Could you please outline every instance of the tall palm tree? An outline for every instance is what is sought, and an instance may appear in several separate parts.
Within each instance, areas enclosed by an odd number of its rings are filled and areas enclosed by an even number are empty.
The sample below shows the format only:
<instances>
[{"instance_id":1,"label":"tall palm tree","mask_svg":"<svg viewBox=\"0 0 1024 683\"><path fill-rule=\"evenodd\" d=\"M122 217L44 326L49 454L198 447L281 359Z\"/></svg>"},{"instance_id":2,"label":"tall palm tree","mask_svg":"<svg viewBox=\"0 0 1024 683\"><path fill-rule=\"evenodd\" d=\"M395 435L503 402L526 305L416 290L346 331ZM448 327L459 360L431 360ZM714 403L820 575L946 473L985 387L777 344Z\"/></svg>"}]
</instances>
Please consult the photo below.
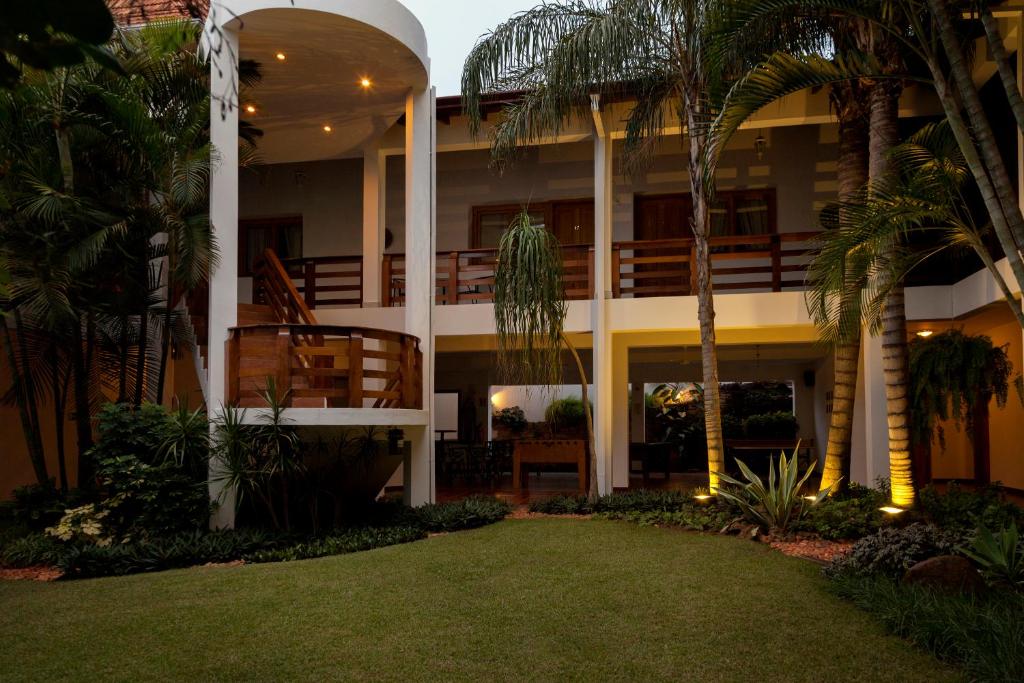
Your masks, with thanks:
<instances>
[{"instance_id":1,"label":"tall palm tree","mask_svg":"<svg viewBox=\"0 0 1024 683\"><path fill-rule=\"evenodd\" d=\"M578 352L565 333L564 326L567 308L564 298L563 271L560 248L554 235L542 225L534 225L526 209L518 214L500 240L495 278L494 308L498 349L499 371L506 383L515 384L554 386L562 382L562 347L566 349L572 357L579 375L589 450L589 498L592 503L598 499L596 442L594 436L592 410L589 398L588 379Z\"/></svg>"},{"instance_id":2,"label":"tall palm tree","mask_svg":"<svg viewBox=\"0 0 1024 683\"><path fill-rule=\"evenodd\" d=\"M550 135L557 135L571 118L586 115L593 94L623 94L637 102L628 116L624 145L626 167L635 172L647 165L665 128L675 125L684 130L693 210L690 222L696 248L696 275L710 488L717 490L724 459L709 240L711 233L709 210L715 170L709 165L707 129L731 75L742 67L742 56L716 42L715 28L722 3L714 0L573 0L541 5L514 16L480 39L466 60L461 84L472 131L478 133L481 123L480 100L487 91L524 90L522 100L505 108L505 117L496 124L491 138L492 154L499 164L513 157L519 149Z\"/></svg>"}]
</instances>

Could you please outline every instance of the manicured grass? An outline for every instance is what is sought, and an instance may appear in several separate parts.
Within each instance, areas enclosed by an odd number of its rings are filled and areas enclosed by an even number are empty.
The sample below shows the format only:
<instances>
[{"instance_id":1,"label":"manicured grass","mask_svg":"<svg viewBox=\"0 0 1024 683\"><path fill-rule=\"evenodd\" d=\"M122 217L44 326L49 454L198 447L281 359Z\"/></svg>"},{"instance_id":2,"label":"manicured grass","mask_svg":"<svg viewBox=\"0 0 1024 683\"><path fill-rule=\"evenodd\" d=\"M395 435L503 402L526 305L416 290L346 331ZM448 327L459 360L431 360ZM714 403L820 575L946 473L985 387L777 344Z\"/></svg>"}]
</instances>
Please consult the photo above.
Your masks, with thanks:
<instances>
[{"instance_id":1,"label":"manicured grass","mask_svg":"<svg viewBox=\"0 0 1024 683\"><path fill-rule=\"evenodd\" d=\"M507 521L490 527L352 555L293 563L173 571L157 574L52 584L0 583L0 680L193 680L475 680L938 681L955 679L955 673L902 641L885 635L871 617L828 593L816 567L749 542L604 521L545 519Z\"/></svg>"}]
</instances>

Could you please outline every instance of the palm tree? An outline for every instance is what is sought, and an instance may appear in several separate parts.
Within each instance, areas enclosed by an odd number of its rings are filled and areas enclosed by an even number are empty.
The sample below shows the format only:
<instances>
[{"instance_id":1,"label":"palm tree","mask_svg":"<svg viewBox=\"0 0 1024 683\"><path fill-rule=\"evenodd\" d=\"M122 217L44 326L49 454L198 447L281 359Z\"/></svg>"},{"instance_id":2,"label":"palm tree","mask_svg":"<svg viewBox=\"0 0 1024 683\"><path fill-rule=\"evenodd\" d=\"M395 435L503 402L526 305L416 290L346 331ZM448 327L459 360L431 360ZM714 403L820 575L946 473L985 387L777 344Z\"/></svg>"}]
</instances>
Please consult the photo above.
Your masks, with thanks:
<instances>
[{"instance_id":1,"label":"palm tree","mask_svg":"<svg viewBox=\"0 0 1024 683\"><path fill-rule=\"evenodd\" d=\"M564 326L567 308L564 298L561 252L556 238L544 225L534 225L526 209L518 214L500 240L495 277L494 307L498 349L499 371L506 383L515 384L554 386L562 382L562 351L563 345L573 359L580 379L589 451L589 500L595 503L599 494L597 482L597 457L587 376L578 352L565 333Z\"/></svg>"},{"instance_id":2,"label":"palm tree","mask_svg":"<svg viewBox=\"0 0 1024 683\"><path fill-rule=\"evenodd\" d=\"M494 126L491 142L493 158L500 164L514 157L519 149L552 134L556 137L567 121L584 114L593 94L630 96L637 101L626 121L624 157L627 168L635 173L650 161L663 130L674 124L684 130L693 207L690 223L695 242L698 304L710 488L716 491L724 460L709 241L712 232L708 213L715 169L709 163L707 129L730 76L743 66L740 54L717 43L715 29L722 3L711 0L599 0L543 4L514 16L481 39L466 59L461 85L472 132L477 133L481 126L480 98L489 91L523 90L523 98L505 109L505 117Z\"/></svg>"}]
</instances>

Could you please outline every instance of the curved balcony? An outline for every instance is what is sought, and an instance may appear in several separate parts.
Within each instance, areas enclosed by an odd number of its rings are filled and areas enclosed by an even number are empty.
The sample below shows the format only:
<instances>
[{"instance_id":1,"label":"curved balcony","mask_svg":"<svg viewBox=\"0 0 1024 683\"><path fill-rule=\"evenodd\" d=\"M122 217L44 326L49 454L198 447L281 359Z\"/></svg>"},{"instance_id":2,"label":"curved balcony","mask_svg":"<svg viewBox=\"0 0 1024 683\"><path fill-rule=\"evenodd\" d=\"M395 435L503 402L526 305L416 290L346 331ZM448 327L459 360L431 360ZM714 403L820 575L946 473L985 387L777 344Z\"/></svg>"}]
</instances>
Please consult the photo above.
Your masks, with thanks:
<instances>
[{"instance_id":1,"label":"curved balcony","mask_svg":"<svg viewBox=\"0 0 1024 683\"><path fill-rule=\"evenodd\" d=\"M369 328L313 324L267 323L230 328L227 344L227 391L229 403L239 407L267 407L263 396L272 377L279 396L287 408L362 408L423 410L422 357L417 336Z\"/></svg>"}]
</instances>

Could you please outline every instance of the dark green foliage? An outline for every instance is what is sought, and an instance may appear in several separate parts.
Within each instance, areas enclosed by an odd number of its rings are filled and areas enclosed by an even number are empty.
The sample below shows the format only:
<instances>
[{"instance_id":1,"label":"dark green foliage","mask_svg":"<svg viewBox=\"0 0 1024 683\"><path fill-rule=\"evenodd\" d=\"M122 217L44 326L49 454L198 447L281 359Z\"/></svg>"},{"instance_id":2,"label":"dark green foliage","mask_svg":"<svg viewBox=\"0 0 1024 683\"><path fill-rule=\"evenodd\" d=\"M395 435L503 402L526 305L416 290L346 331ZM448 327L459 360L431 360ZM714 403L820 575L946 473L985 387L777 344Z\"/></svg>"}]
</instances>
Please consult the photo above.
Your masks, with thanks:
<instances>
[{"instance_id":1,"label":"dark green foliage","mask_svg":"<svg viewBox=\"0 0 1024 683\"><path fill-rule=\"evenodd\" d=\"M1024 544L1021 540L1017 526L1013 524L994 533L986 528L978 529L970 546L964 547L962 551L979 566L986 577L995 584L1019 590L1024 588Z\"/></svg>"},{"instance_id":2,"label":"dark green foliage","mask_svg":"<svg viewBox=\"0 0 1024 683\"><path fill-rule=\"evenodd\" d=\"M574 397L553 400L545 410L545 419L554 431L573 431L585 428L585 412L582 400Z\"/></svg>"},{"instance_id":3,"label":"dark green foliage","mask_svg":"<svg viewBox=\"0 0 1024 683\"><path fill-rule=\"evenodd\" d=\"M497 522L505 518L513 510L507 502L492 497L480 496L473 496L457 502L425 505L415 509L416 516L422 529L429 532L448 532L479 527Z\"/></svg>"},{"instance_id":4,"label":"dark green foliage","mask_svg":"<svg viewBox=\"0 0 1024 683\"><path fill-rule=\"evenodd\" d=\"M750 416L777 413L791 413L793 406L793 390L791 385L787 383L763 381L757 382L739 382L722 384L721 395L725 411L742 421Z\"/></svg>"},{"instance_id":5,"label":"dark green foliage","mask_svg":"<svg viewBox=\"0 0 1024 683\"><path fill-rule=\"evenodd\" d=\"M0 546L0 566L12 568L21 568L41 566L53 566L57 564L66 548L65 544L53 537L42 533L34 533L25 536L10 540Z\"/></svg>"},{"instance_id":6,"label":"dark green foliage","mask_svg":"<svg viewBox=\"0 0 1024 683\"><path fill-rule=\"evenodd\" d=\"M968 491L954 483L948 486L945 493L941 493L931 485L922 489L919 494L920 508L930 521L941 528L964 533L973 531L978 528L1001 529L1012 524L1024 525L1024 511L1018 506L1004 500L998 488L994 486L986 487L976 491Z\"/></svg>"},{"instance_id":7,"label":"dark green foliage","mask_svg":"<svg viewBox=\"0 0 1024 683\"><path fill-rule=\"evenodd\" d=\"M556 515L575 515L590 514L593 509L585 496L573 496L559 495L548 498L531 500L529 504L529 512Z\"/></svg>"},{"instance_id":8,"label":"dark green foliage","mask_svg":"<svg viewBox=\"0 0 1024 683\"><path fill-rule=\"evenodd\" d=\"M846 574L886 576L895 579L901 578L905 571L918 562L941 555L959 554L959 549L965 540L964 536L939 529L935 526L917 523L903 528L885 528L858 541L847 555L833 562L825 571L827 576L834 577Z\"/></svg>"},{"instance_id":9,"label":"dark green foliage","mask_svg":"<svg viewBox=\"0 0 1024 683\"><path fill-rule=\"evenodd\" d=\"M951 330L925 339L915 339L910 345L910 408L912 437L916 443L929 443L935 433L943 446L944 442L941 428L937 428L937 422L950 419L965 426L969 435L973 434L975 409L995 397L998 407L1005 406L1013 366L1006 353L1005 347L995 347L989 337L983 335L969 336L958 330Z\"/></svg>"},{"instance_id":10,"label":"dark green foliage","mask_svg":"<svg viewBox=\"0 0 1024 683\"><path fill-rule=\"evenodd\" d=\"M530 511L545 514L582 514L603 513L652 512L669 512L678 511L694 502L690 495L681 491L669 490L640 490L611 494L600 497L596 504L590 504L584 496L558 496L532 501L529 507Z\"/></svg>"},{"instance_id":11,"label":"dark green foliage","mask_svg":"<svg viewBox=\"0 0 1024 683\"><path fill-rule=\"evenodd\" d=\"M109 404L100 411L98 441L90 452L105 499L99 504L101 508L110 512L104 521L105 533L115 539L170 535L204 528L209 520L210 504L206 483L205 454L194 436L183 435L179 424L180 414L170 415L161 406L146 404L137 409L125 404ZM176 443L173 449L168 448L168 443Z\"/></svg>"},{"instance_id":12,"label":"dark green foliage","mask_svg":"<svg viewBox=\"0 0 1024 683\"><path fill-rule=\"evenodd\" d=\"M902 585L889 578L843 574L832 581L832 588L840 596L853 602L876 617L893 633L910 640L939 658L963 666L968 678L975 681L1024 681L1024 597L1008 593L977 597L943 594L917 587Z\"/></svg>"},{"instance_id":13,"label":"dark green foliage","mask_svg":"<svg viewBox=\"0 0 1024 683\"><path fill-rule=\"evenodd\" d=\"M36 483L14 489L13 498L9 503L4 504L6 516L32 530L41 531L59 521L67 508L76 507L86 502L86 496L77 490L72 490L63 495L55 486L41 486Z\"/></svg>"},{"instance_id":14,"label":"dark green foliage","mask_svg":"<svg viewBox=\"0 0 1024 683\"><path fill-rule=\"evenodd\" d=\"M237 560L261 551L270 551L288 545L288 537L257 531L195 532L155 539L107 546L91 544L72 544L64 547L55 565L64 572L65 578L85 578L105 576L116 576L181 568L209 563L222 563Z\"/></svg>"},{"instance_id":15,"label":"dark green foliage","mask_svg":"<svg viewBox=\"0 0 1024 683\"><path fill-rule=\"evenodd\" d=\"M757 439L792 439L798 434L798 426L795 416L790 412L779 412L752 415L743 420L743 433L746 438Z\"/></svg>"},{"instance_id":16,"label":"dark green foliage","mask_svg":"<svg viewBox=\"0 0 1024 683\"><path fill-rule=\"evenodd\" d=\"M414 526L354 529L311 540L270 550L259 550L245 555L244 559L250 563L292 561L344 554L415 541L426 537L424 529Z\"/></svg>"},{"instance_id":17,"label":"dark green foliage","mask_svg":"<svg viewBox=\"0 0 1024 683\"><path fill-rule=\"evenodd\" d=\"M736 511L729 506L718 503L701 504L692 502L687 504L681 509L673 511L661 510L639 511L635 510L598 513L600 518L615 520L620 520L647 526L671 526L696 531L719 531L736 518Z\"/></svg>"},{"instance_id":18,"label":"dark green foliage","mask_svg":"<svg viewBox=\"0 0 1024 683\"><path fill-rule=\"evenodd\" d=\"M240 560L255 562L287 561L353 552L418 540L433 532L448 532L479 527L501 521L511 510L511 506L501 500L481 496L450 503L428 505L412 509L393 503L378 503L366 509L360 518L360 525L336 531L324 536L304 536L252 530L212 532L202 530L136 538L127 542L105 545L77 540L63 542L49 535L35 534L12 540L0 549L0 567L54 566L62 570L66 579L124 575Z\"/></svg>"},{"instance_id":19,"label":"dark green foliage","mask_svg":"<svg viewBox=\"0 0 1024 683\"><path fill-rule=\"evenodd\" d=\"M520 432L524 430L528 424L523 410L517 406L512 406L495 411L493 417L495 423L513 432Z\"/></svg>"},{"instance_id":20,"label":"dark green foliage","mask_svg":"<svg viewBox=\"0 0 1024 683\"><path fill-rule=\"evenodd\" d=\"M886 494L879 490L851 485L850 489L842 494L827 498L806 510L804 518L796 524L795 530L815 533L825 539L833 540L857 539L874 533L883 526L885 520L879 508L888 502Z\"/></svg>"}]
</instances>

